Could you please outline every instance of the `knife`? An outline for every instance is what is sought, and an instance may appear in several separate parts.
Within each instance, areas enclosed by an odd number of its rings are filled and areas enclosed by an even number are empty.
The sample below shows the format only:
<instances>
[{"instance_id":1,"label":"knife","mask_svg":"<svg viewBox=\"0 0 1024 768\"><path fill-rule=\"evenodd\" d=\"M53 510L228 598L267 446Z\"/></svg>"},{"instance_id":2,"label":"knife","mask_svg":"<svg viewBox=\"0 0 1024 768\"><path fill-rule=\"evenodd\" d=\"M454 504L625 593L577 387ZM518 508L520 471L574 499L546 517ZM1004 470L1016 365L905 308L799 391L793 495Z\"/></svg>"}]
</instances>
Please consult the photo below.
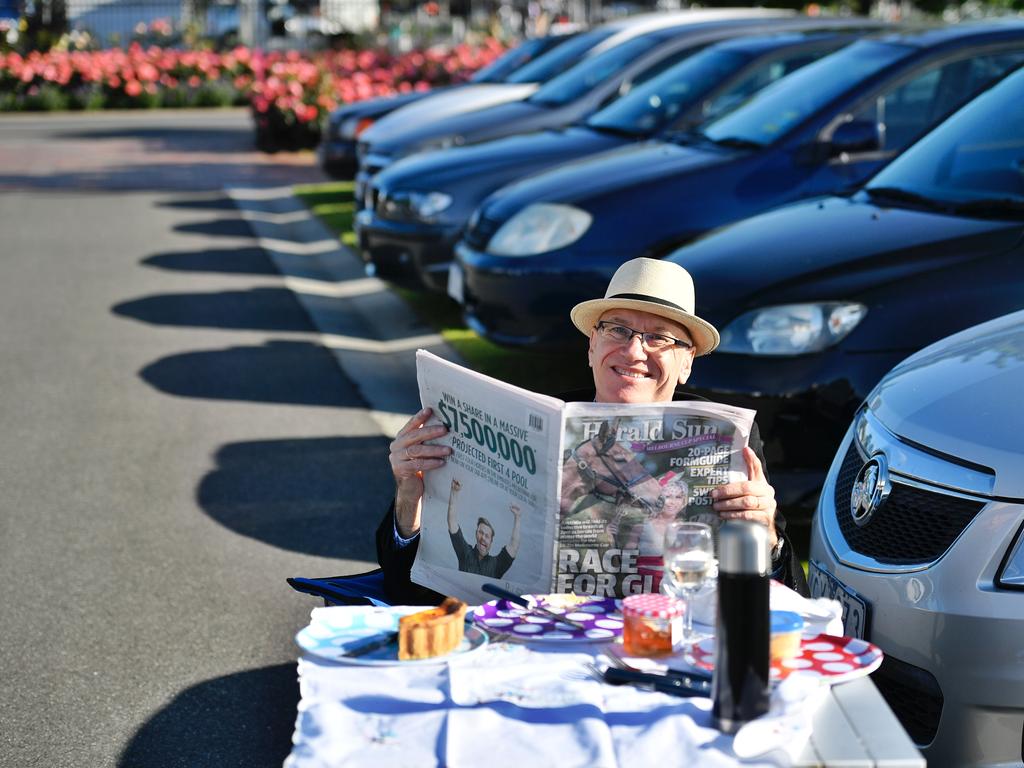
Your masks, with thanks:
<instances>
[{"instance_id":1,"label":"knife","mask_svg":"<svg viewBox=\"0 0 1024 768\"><path fill-rule=\"evenodd\" d=\"M494 583L486 583L481 586L483 591L507 601L512 602L524 607L531 613L545 616L553 620L570 626L576 629L585 631L589 628L581 622L567 618L563 615L550 610L541 605L532 603L526 598L504 589Z\"/></svg>"},{"instance_id":2,"label":"knife","mask_svg":"<svg viewBox=\"0 0 1024 768\"><path fill-rule=\"evenodd\" d=\"M339 654L343 657L350 658L360 657L379 649L384 648L398 641L399 632L395 631L375 636L360 644Z\"/></svg>"},{"instance_id":3,"label":"knife","mask_svg":"<svg viewBox=\"0 0 1024 768\"><path fill-rule=\"evenodd\" d=\"M630 684L648 688L673 695L683 696L711 697L711 684L709 680L698 677L691 677L684 674L668 675L627 670L612 666L607 668L602 675L606 683L615 685Z\"/></svg>"},{"instance_id":4,"label":"knife","mask_svg":"<svg viewBox=\"0 0 1024 768\"><path fill-rule=\"evenodd\" d=\"M655 672L648 672L648 674L655 674L666 677L683 679L686 685L691 685L693 681L711 681L712 675L708 672L700 670L685 670L669 667ZM632 667L622 655L621 646L609 645L603 650L604 654L614 657L613 662L616 667L630 671L641 673L645 670Z\"/></svg>"}]
</instances>

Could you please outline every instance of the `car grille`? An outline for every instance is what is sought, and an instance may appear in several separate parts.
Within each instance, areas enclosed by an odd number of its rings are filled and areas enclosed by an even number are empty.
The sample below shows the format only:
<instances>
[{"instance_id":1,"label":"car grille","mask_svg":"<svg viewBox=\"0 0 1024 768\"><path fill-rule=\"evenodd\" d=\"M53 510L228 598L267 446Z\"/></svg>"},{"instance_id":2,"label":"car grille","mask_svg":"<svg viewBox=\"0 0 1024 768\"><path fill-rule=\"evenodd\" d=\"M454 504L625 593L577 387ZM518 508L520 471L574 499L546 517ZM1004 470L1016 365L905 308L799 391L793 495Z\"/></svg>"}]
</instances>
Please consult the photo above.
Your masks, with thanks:
<instances>
[{"instance_id":1,"label":"car grille","mask_svg":"<svg viewBox=\"0 0 1024 768\"><path fill-rule=\"evenodd\" d=\"M475 250L481 251L485 250L490 240L499 227L500 222L482 215L478 215L476 220L466 231L464 235L464 242Z\"/></svg>"},{"instance_id":2,"label":"car grille","mask_svg":"<svg viewBox=\"0 0 1024 768\"><path fill-rule=\"evenodd\" d=\"M892 477L892 489L888 498L875 513L867 525L859 526L854 522L850 508L851 491L858 473L865 461L853 440L843 461L835 485L835 510L841 533L850 548L881 563L900 565L922 564L934 561L947 550L983 507L985 503L949 495L937 490L927 490L898 482L898 478Z\"/></svg>"},{"instance_id":3,"label":"car grille","mask_svg":"<svg viewBox=\"0 0 1024 768\"><path fill-rule=\"evenodd\" d=\"M939 684L929 672L886 654L880 667L871 678L913 741L922 746L931 743L936 735L943 706L943 696Z\"/></svg>"}]
</instances>

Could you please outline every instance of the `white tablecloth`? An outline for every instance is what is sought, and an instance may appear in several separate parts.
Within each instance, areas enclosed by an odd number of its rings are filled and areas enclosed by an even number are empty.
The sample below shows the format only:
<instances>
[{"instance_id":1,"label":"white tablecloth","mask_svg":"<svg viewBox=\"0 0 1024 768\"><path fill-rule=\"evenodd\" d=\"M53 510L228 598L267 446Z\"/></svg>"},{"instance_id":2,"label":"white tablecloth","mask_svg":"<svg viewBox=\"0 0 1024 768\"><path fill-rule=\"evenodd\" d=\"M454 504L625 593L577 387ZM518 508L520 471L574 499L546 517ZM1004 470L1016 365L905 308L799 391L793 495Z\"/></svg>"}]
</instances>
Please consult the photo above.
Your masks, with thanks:
<instances>
[{"instance_id":1,"label":"white tablecloth","mask_svg":"<svg viewBox=\"0 0 1024 768\"><path fill-rule=\"evenodd\" d=\"M742 762L732 750L733 740L711 726L710 699L676 697L623 686L608 686L587 675L585 664L601 653L601 645L491 643L473 652L431 665L369 666L333 663L308 654L299 660L300 701L292 751L285 768L437 766L484 768L606 767L775 765L788 763L801 744L790 742L782 749L759 757L755 762ZM313 611L313 623L327 611L355 611L359 608L318 608ZM812 612L816 609L791 592L785 599Z\"/></svg>"}]
</instances>

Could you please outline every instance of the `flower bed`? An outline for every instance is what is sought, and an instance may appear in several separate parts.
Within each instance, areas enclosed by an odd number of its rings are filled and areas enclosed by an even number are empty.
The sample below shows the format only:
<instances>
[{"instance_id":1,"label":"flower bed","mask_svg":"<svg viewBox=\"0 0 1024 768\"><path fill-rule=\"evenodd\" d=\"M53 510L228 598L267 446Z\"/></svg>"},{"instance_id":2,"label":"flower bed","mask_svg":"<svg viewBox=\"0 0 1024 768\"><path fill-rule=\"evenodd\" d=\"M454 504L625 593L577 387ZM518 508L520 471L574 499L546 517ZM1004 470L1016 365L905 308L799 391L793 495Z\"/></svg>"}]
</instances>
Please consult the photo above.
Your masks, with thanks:
<instances>
[{"instance_id":1,"label":"flower bed","mask_svg":"<svg viewBox=\"0 0 1024 768\"><path fill-rule=\"evenodd\" d=\"M251 90L251 104L257 128L257 144L266 151L315 146L319 141L321 127L328 113L340 104L463 81L503 52L502 46L494 38L477 47L460 45L448 50L433 49L394 56L382 51L344 51L324 53L314 58L303 57L294 52L265 57Z\"/></svg>"},{"instance_id":2,"label":"flower bed","mask_svg":"<svg viewBox=\"0 0 1024 768\"><path fill-rule=\"evenodd\" d=\"M449 49L433 49L394 56L382 51L339 51L305 55L294 51L265 53L241 47L225 53L149 47L134 44L125 49L65 52L0 53L0 111L124 108L205 107L250 104L255 119L258 145L267 151L312 147L319 141L320 126L327 114L342 103L463 81L502 52L502 44L490 38L478 46L459 45Z\"/></svg>"}]
</instances>

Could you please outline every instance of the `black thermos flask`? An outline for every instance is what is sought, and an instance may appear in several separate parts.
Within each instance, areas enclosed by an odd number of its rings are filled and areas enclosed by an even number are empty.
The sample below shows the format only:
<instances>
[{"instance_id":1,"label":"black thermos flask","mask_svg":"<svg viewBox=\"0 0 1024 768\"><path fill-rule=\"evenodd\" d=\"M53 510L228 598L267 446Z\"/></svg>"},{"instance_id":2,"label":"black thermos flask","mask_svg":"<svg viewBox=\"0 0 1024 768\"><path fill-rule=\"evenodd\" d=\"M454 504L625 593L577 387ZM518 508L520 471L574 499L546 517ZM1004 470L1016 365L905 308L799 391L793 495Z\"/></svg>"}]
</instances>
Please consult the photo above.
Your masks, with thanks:
<instances>
[{"instance_id":1,"label":"black thermos flask","mask_svg":"<svg viewBox=\"0 0 1024 768\"><path fill-rule=\"evenodd\" d=\"M746 722L766 713L769 703L770 636L769 593L770 555L766 527L750 521L727 521L721 525L718 538L719 562L715 665L712 680L714 724L723 732L734 733Z\"/></svg>"}]
</instances>

